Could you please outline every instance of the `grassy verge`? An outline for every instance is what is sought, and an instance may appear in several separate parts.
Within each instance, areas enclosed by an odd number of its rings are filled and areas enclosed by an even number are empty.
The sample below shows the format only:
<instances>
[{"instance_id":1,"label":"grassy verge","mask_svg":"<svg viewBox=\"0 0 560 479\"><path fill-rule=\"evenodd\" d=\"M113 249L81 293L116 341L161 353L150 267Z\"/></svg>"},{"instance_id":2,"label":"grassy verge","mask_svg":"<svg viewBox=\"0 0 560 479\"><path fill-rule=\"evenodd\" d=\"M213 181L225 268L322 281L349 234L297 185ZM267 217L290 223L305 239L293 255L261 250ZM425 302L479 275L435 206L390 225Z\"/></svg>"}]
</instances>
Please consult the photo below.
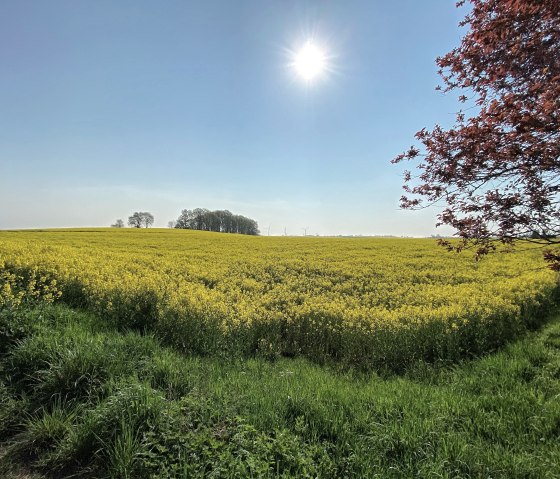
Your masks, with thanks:
<instances>
[{"instance_id":1,"label":"grassy verge","mask_svg":"<svg viewBox=\"0 0 560 479\"><path fill-rule=\"evenodd\" d=\"M543 329L509 345L499 353L444 369L418 362L403 376L380 377L374 374L327 369L303 359L255 359L228 361L217 358L185 358L148 335L119 331L96 316L59 305L0 311L0 477L23 477L21 466L30 477L103 477L128 478L203 477L432 477L552 478L560 477L560 317L555 318Z\"/></svg>"}]
</instances>

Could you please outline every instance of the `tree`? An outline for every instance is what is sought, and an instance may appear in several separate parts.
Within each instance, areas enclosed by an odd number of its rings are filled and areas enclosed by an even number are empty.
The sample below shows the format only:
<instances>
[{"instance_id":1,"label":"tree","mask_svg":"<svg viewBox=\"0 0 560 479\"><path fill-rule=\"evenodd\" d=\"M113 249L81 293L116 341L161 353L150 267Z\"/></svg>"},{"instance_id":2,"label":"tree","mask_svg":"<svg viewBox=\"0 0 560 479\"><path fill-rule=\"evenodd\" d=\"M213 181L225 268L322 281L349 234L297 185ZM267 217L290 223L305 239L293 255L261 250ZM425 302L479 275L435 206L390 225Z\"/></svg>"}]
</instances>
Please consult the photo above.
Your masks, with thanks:
<instances>
[{"instance_id":1,"label":"tree","mask_svg":"<svg viewBox=\"0 0 560 479\"><path fill-rule=\"evenodd\" d=\"M141 212L134 212L133 215L128 218L128 224L130 227L137 228L141 228L142 226L142 217L140 213Z\"/></svg>"},{"instance_id":2,"label":"tree","mask_svg":"<svg viewBox=\"0 0 560 479\"><path fill-rule=\"evenodd\" d=\"M128 224L130 227L137 228L145 227L146 228L150 227L154 223L154 218L152 214L148 212L136 212L128 218Z\"/></svg>"},{"instance_id":3,"label":"tree","mask_svg":"<svg viewBox=\"0 0 560 479\"><path fill-rule=\"evenodd\" d=\"M507 244L523 238L546 245L559 244L560 228L560 2L556 0L469 0L473 8L460 25L469 27L459 46L437 60L445 92L460 91L459 102L472 102L476 113L469 117L461 109L457 114L454 126L446 130L437 124L431 131L424 128L416 134L423 151L414 146L394 159L393 163L421 158L416 178L410 171L405 172L405 194L401 199L401 207L414 209L438 202L445 202L445 207L438 217L438 225L449 225L456 229L459 243L440 242L451 250L476 246L477 257L495 248L496 240ZM560 255L549 251L546 255L553 269L560 269Z\"/></svg>"},{"instance_id":4,"label":"tree","mask_svg":"<svg viewBox=\"0 0 560 479\"><path fill-rule=\"evenodd\" d=\"M195 225L195 229L200 230L208 230L208 222L206 217L209 212L209 210L205 208L197 208L193 210L193 212Z\"/></svg>"},{"instance_id":5,"label":"tree","mask_svg":"<svg viewBox=\"0 0 560 479\"><path fill-rule=\"evenodd\" d=\"M182 229L190 229L230 233L236 233L252 235L259 235L258 223L254 220L240 215L233 215L229 210L221 210L211 211L207 209L199 208L192 210L183 209L175 224L175 228Z\"/></svg>"},{"instance_id":6,"label":"tree","mask_svg":"<svg viewBox=\"0 0 560 479\"><path fill-rule=\"evenodd\" d=\"M110 226L113 228L124 228L124 223L122 219L117 219L115 223Z\"/></svg>"},{"instance_id":7,"label":"tree","mask_svg":"<svg viewBox=\"0 0 560 479\"><path fill-rule=\"evenodd\" d=\"M192 210L183 209L181 213L176 222L175 228L180 229L195 229L195 217Z\"/></svg>"},{"instance_id":8,"label":"tree","mask_svg":"<svg viewBox=\"0 0 560 479\"><path fill-rule=\"evenodd\" d=\"M220 211L216 211L220 219L220 231L223 232L231 233L232 231L232 220L233 214L228 210L218 210Z\"/></svg>"},{"instance_id":9,"label":"tree","mask_svg":"<svg viewBox=\"0 0 560 479\"><path fill-rule=\"evenodd\" d=\"M174 228L176 227L176 223L178 223L174 220L169 220L171 221L168 221L167 227L170 228Z\"/></svg>"},{"instance_id":10,"label":"tree","mask_svg":"<svg viewBox=\"0 0 560 479\"><path fill-rule=\"evenodd\" d=\"M154 221L154 217L151 213L147 212L143 212L141 213L140 213L142 217L142 225L146 228L148 228L153 225Z\"/></svg>"}]
</instances>

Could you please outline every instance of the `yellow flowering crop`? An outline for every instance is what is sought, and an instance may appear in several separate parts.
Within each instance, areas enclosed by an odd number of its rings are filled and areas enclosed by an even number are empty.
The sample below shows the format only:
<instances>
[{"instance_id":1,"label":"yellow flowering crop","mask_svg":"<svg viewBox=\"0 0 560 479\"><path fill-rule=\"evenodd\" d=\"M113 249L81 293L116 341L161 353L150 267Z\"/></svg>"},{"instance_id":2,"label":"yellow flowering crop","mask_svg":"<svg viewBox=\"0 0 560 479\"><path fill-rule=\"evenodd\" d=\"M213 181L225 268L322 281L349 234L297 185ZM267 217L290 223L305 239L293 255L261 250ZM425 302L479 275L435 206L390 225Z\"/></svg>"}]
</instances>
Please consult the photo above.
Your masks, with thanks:
<instances>
[{"instance_id":1,"label":"yellow flowering crop","mask_svg":"<svg viewBox=\"0 0 560 479\"><path fill-rule=\"evenodd\" d=\"M496 348L539 320L555 301L558 289L558 276L545 268L538 250L494 254L476 263L469 254L447 253L430 239L317 238L252 237L183 230L77 229L63 230L0 232L0 274L18 275L31 271L57 282L53 300L60 289L64 302L89 308L124 327L145 328L186 352L199 353L253 354L260 351L267 354L306 355L316 360L339 359L360 365L400 369L415 359L434 360L459 358ZM8 298L10 282L0 280L0 288Z\"/></svg>"}]
</instances>

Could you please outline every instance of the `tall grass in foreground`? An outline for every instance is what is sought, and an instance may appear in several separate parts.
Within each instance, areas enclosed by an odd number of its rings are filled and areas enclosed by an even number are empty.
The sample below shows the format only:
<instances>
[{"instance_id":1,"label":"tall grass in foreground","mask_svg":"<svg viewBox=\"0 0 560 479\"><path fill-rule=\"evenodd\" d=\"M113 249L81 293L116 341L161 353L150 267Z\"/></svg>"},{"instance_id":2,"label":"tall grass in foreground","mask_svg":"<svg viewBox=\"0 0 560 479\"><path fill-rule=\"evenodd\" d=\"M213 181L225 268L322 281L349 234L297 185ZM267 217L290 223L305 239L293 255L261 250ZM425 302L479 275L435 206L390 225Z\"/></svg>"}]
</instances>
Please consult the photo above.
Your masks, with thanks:
<instances>
[{"instance_id":1,"label":"tall grass in foreground","mask_svg":"<svg viewBox=\"0 0 560 479\"><path fill-rule=\"evenodd\" d=\"M555 478L560 476L560 320L557 316L542 331L531 333L498 353L443 369L419 361L405 375L382 378L375 374L321 367L302 358L271 361L260 358L231 360L183 356L161 344L156 337L130 332L119 332L112 323L87 313L49 305L34 308L0 310L0 477L16 477L23 471L42 477L182 478L191 477L304 477L462 478L473 477L512 478Z\"/></svg>"}]
</instances>

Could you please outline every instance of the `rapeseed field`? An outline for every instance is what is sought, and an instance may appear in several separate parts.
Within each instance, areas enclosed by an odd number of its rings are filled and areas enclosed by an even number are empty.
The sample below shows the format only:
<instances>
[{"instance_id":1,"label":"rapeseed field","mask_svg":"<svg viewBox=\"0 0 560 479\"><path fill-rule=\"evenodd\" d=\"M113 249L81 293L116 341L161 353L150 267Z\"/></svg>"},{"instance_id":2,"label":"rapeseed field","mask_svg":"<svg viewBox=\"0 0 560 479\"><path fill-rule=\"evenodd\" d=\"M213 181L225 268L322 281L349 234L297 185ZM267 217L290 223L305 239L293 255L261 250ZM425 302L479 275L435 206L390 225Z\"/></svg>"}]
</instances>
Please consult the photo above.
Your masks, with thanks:
<instances>
[{"instance_id":1,"label":"rapeseed field","mask_svg":"<svg viewBox=\"0 0 560 479\"><path fill-rule=\"evenodd\" d=\"M32 283L33 294L90 310L114 322L119 328L149 331L186 354L239 356L261 355L271 358L302 355L319 362L334 361L364 367L398 371L419 360L432 362L454 360L494 350L538 323L555 302L558 294L558 275L546 269L539 250L522 244L514 251L503 251L476 262L470 253L447 253L431 239L379 238L254 237L183 230L71 229L67 230L0 231L0 272L4 279L0 300L5 302L25 299L20 285Z\"/></svg>"}]
</instances>

